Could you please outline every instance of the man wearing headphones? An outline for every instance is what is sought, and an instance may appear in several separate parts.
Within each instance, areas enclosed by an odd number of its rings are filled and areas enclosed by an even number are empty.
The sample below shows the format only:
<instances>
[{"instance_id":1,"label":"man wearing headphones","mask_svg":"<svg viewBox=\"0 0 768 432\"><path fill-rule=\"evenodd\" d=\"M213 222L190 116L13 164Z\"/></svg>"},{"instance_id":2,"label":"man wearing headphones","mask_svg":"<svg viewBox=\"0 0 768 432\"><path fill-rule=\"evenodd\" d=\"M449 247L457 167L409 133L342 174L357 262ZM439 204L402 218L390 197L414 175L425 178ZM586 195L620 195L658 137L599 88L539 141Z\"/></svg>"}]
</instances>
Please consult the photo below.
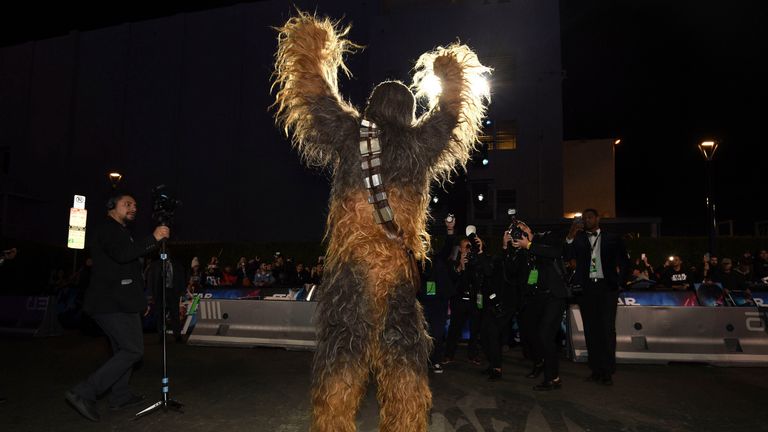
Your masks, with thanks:
<instances>
[{"instance_id":1,"label":"man wearing headphones","mask_svg":"<svg viewBox=\"0 0 768 432\"><path fill-rule=\"evenodd\" d=\"M143 335L141 317L147 306L145 297L141 258L157 249L160 241L168 238L170 234L169 227L157 226L152 234L134 240L126 226L130 222L134 221L137 210L136 201L132 195L127 193L115 193L107 202L107 218L89 234L88 245L93 261L92 277L85 295L84 309L98 324L109 339L114 355L86 380L79 383L65 393L65 398L72 407L89 420L99 421L99 414L95 404L97 396L111 389L108 400L111 409L119 409L139 403L145 398L131 392L128 385L133 367L143 356Z\"/></svg>"}]
</instances>

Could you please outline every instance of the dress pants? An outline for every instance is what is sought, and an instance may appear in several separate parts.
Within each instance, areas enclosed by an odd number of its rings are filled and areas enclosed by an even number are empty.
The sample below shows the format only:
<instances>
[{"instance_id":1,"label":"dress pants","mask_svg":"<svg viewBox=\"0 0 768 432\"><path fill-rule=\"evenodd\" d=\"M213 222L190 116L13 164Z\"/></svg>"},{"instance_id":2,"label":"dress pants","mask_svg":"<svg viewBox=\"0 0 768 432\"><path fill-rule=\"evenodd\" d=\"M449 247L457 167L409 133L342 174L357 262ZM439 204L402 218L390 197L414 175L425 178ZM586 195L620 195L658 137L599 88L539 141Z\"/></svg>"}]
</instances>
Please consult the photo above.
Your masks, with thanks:
<instances>
[{"instance_id":1,"label":"dress pants","mask_svg":"<svg viewBox=\"0 0 768 432\"><path fill-rule=\"evenodd\" d=\"M445 338L446 332L445 328L447 320L447 316L449 303L447 299L430 299L432 298L423 301L424 312L428 327L429 334L433 340L433 348L429 358L432 365L439 363L443 360L444 356Z\"/></svg>"},{"instance_id":2,"label":"dress pants","mask_svg":"<svg viewBox=\"0 0 768 432\"><path fill-rule=\"evenodd\" d=\"M618 299L618 289L602 280L595 281L589 281L584 287L578 302L582 317L588 354L588 363L593 374L606 377L610 377L615 371L616 331L615 325Z\"/></svg>"},{"instance_id":3,"label":"dress pants","mask_svg":"<svg viewBox=\"0 0 768 432\"><path fill-rule=\"evenodd\" d=\"M132 395L128 385L134 365L143 358L144 348L142 323L139 313L105 313L103 314L94 314L93 318L108 337L113 351L113 356L96 371L85 380L75 386L72 391L85 399L93 401L102 394L111 389L109 400L110 405L116 406L130 399Z\"/></svg>"},{"instance_id":4,"label":"dress pants","mask_svg":"<svg viewBox=\"0 0 768 432\"><path fill-rule=\"evenodd\" d=\"M482 314L473 300L463 300L458 296L454 296L450 301L451 317L445 349L445 356L449 359L453 359L462 330L468 319L470 323L470 337L468 347L468 356L471 360L477 358L479 351L479 337L481 326Z\"/></svg>"},{"instance_id":5,"label":"dress pants","mask_svg":"<svg viewBox=\"0 0 768 432\"><path fill-rule=\"evenodd\" d=\"M544 380L553 380L559 376L559 350L557 336L561 326L566 305L565 299L556 298L549 293L526 295L523 301L523 307L519 315L520 322L521 340L534 363L544 362Z\"/></svg>"},{"instance_id":6,"label":"dress pants","mask_svg":"<svg viewBox=\"0 0 768 432\"><path fill-rule=\"evenodd\" d=\"M483 310L482 327L481 344L488 360L491 368L502 369L502 338L504 333L504 329L509 327L509 323L512 317L512 312L505 311L501 314L495 314L493 307L485 307Z\"/></svg>"}]
</instances>

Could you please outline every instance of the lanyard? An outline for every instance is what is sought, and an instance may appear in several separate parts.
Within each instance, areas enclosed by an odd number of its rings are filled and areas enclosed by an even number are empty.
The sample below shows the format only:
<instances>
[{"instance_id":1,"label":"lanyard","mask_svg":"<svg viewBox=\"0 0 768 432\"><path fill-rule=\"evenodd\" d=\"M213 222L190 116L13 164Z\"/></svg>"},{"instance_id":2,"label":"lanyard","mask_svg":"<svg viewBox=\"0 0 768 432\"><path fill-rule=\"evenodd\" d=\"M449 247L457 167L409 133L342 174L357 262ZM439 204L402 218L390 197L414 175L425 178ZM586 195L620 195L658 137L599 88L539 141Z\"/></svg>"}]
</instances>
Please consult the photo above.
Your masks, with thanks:
<instances>
[{"instance_id":1,"label":"lanyard","mask_svg":"<svg viewBox=\"0 0 768 432\"><path fill-rule=\"evenodd\" d=\"M599 232L595 238L595 241L593 242L589 240L589 235L587 239L590 246L590 249L591 255L594 254L594 249L596 245L597 245L601 235L601 231L600 234Z\"/></svg>"}]
</instances>

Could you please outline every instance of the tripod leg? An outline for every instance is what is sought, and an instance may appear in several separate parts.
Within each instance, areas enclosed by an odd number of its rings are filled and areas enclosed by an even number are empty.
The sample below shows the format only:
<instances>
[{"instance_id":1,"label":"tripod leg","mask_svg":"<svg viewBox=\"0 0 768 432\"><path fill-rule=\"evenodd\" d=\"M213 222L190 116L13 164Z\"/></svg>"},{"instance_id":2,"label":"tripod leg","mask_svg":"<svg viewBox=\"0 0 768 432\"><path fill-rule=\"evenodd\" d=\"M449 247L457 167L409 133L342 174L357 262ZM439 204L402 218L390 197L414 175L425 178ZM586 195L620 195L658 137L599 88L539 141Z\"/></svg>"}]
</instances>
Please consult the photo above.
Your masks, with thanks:
<instances>
[{"instance_id":1,"label":"tripod leg","mask_svg":"<svg viewBox=\"0 0 768 432\"><path fill-rule=\"evenodd\" d=\"M153 412L162 407L163 403L162 401L159 401L139 412L135 414L133 420L137 419L152 412Z\"/></svg>"}]
</instances>

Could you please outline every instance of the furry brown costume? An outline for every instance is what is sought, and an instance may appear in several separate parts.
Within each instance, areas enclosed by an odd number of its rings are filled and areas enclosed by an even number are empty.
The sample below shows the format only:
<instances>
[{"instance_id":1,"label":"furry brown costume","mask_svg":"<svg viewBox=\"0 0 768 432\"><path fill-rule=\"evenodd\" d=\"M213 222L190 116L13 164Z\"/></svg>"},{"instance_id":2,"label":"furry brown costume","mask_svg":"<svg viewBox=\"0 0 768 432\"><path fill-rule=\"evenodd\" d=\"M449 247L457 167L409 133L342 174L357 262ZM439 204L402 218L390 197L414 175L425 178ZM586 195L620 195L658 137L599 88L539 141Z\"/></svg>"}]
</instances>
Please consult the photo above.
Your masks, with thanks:
<instances>
[{"instance_id":1,"label":"furry brown costume","mask_svg":"<svg viewBox=\"0 0 768 432\"><path fill-rule=\"evenodd\" d=\"M430 110L417 120L415 116L415 97L408 87L398 82L382 82L371 93L364 115L380 129L381 175L400 235L397 242L374 219L362 175L359 143L362 116L338 94L337 75L339 67L349 75L341 57L359 47L344 38L350 31L327 19L319 19L301 12L286 23L279 31L273 86L276 90L276 123L284 129L307 165L329 168L333 176L326 235L327 247L325 274L318 302L318 344L314 359L312 391L312 431L345 432L355 430L355 416L371 372L377 381L381 431L426 431L431 400L427 376L428 357L431 345L420 306L415 297L413 258L423 262L430 242L425 228L430 181L445 181L456 167L465 165L476 142L487 95L472 90L475 79L489 72L467 46L455 44L420 56L413 81L418 95L424 94L423 84L436 75L443 89L439 99L430 101Z\"/></svg>"}]
</instances>

